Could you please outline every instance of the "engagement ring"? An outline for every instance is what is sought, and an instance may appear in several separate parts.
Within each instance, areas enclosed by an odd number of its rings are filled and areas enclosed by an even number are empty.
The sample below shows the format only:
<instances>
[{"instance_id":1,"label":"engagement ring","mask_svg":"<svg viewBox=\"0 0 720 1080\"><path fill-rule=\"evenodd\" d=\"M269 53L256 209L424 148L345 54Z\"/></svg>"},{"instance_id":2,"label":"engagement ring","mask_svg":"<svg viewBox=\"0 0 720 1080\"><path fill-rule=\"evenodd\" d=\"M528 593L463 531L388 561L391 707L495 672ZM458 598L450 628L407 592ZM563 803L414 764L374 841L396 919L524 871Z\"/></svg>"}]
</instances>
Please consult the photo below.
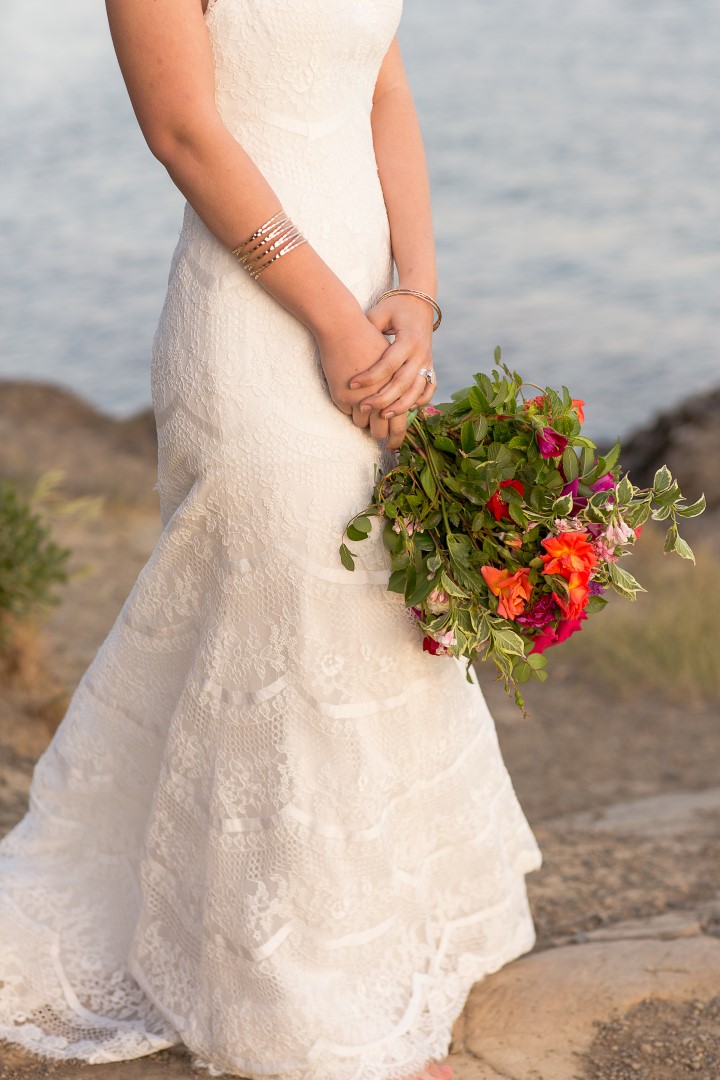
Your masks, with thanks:
<instances>
[{"instance_id":1,"label":"engagement ring","mask_svg":"<svg viewBox=\"0 0 720 1080\"><path fill-rule=\"evenodd\" d=\"M427 382L431 384L434 382L435 373L433 369L420 368L418 374L424 376Z\"/></svg>"}]
</instances>

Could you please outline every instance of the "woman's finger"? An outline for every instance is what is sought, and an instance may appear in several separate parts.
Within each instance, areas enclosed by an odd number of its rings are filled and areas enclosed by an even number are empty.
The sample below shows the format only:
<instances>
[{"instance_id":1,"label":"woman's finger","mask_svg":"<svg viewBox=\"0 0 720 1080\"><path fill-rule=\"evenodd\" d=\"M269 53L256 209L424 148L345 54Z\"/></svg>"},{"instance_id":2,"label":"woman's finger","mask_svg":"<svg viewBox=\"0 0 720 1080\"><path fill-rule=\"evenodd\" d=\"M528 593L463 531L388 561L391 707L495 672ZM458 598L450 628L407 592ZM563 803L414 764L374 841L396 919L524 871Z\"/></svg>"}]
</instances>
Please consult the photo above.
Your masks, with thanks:
<instances>
[{"instance_id":1,"label":"woman's finger","mask_svg":"<svg viewBox=\"0 0 720 1080\"><path fill-rule=\"evenodd\" d=\"M388 420L401 413L406 412L417 404L425 390L419 385L421 379L423 384L426 382L425 377L417 375L414 380L410 388L395 401L393 403L391 408L387 410L383 409L381 415Z\"/></svg>"},{"instance_id":2,"label":"woman's finger","mask_svg":"<svg viewBox=\"0 0 720 1080\"><path fill-rule=\"evenodd\" d=\"M367 397L362 399L360 403L361 408L369 407L381 411L391 406L396 413L399 409L394 406L398 400L413 391L419 392L418 377L425 381L424 376L419 376L417 359L414 355L411 360L407 361L383 387Z\"/></svg>"},{"instance_id":3,"label":"woman's finger","mask_svg":"<svg viewBox=\"0 0 720 1080\"><path fill-rule=\"evenodd\" d=\"M375 410L369 414L369 421L370 431L374 438L381 440L385 439L388 434L388 421L380 416L379 412Z\"/></svg>"},{"instance_id":4,"label":"woman's finger","mask_svg":"<svg viewBox=\"0 0 720 1080\"><path fill-rule=\"evenodd\" d=\"M354 425L363 428L369 427L370 419L369 414L360 410L359 403L355 403L352 408L351 413Z\"/></svg>"},{"instance_id":5,"label":"woman's finger","mask_svg":"<svg viewBox=\"0 0 720 1080\"><path fill-rule=\"evenodd\" d=\"M402 412L393 417L388 423L389 432L386 444L386 448L392 450L399 449L404 439L407 428L407 412Z\"/></svg>"},{"instance_id":6,"label":"woman's finger","mask_svg":"<svg viewBox=\"0 0 720 1080\"><path fill-rule=\"evenodd\" d=\"M419 396L416 400L415 405L422 406L428 404L436 391L437 385L435 381L431 383L425 380L425 386Z\"/></svg>"},{"instance_id":7,"label":"woman's finger","mask_svg":"<svg viewBox=\"0 0 720 1080\"><path fill-rule=\"evenodd\" d=\"M411 342L404 340L399 334L393 343L389 345L378 360L366 370L353 376L350 381L350 388L353 389L377 383L383 384L387 382L403 364L410 354L412 347Z\"/></svg>"}]
</instances>

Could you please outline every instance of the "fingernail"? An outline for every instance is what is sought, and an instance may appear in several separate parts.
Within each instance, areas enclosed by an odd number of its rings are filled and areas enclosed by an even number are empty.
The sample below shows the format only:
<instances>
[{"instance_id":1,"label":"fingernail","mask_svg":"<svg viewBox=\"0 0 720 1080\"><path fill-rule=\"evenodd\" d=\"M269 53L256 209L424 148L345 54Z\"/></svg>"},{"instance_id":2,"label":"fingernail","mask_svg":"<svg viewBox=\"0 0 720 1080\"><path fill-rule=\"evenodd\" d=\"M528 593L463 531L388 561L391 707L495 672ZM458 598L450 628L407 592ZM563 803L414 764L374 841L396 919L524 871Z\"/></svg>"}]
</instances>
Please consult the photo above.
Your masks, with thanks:
<instances>
[{"instance_id":1,"label":"fingernail","mask_svg":"<svg viewBox=\"0 0 720 1080\"><path fill-rule=\"evenodd\" d=\"M367 412L371 411L371 406L367 404L360 406L360 411L364 413L369 413Z\"/></svg>"},{"instance_id":2,"label":"fingernail","mask_svg":"<svg viewBox=\"0 0 720 1080\"><path fill-rule=\"evenodd\" d=\"M392 418L395 414L395 413L391 411L384 414L384 419L388 419Z\"/></svg>"},{"instance_id":3,"label":"fingernail","mask_svg":"<svg viewBox=\"0 0 720 1080\"><path fill-rule=\"evenodd\" d=\"M350 386L353 389L357 389L360 385L360 384L356 382L352 382L351 381Z\"/></svg>"}]
</instances>

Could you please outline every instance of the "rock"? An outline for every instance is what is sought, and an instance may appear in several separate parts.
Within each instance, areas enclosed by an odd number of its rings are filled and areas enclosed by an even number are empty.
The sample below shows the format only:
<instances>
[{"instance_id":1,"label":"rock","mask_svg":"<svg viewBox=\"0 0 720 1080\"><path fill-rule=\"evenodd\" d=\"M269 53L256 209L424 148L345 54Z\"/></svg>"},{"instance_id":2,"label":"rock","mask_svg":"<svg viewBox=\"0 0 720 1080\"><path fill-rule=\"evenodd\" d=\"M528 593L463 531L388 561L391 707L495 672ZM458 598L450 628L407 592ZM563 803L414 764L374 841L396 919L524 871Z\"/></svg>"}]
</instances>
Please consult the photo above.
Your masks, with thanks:
<instances>
[{"instance_id":1,"label":"rock","mask_svg":"<svg viewBox=\"0 0 720 1080\"><path fill-rule=\"evenodd\" d=\"M707 814L720 812L720 786L693 792L680 792L657 795L622 803L587 812L571 815L544 823L550 827L564 826L569 829L585 830L593 832L613 832L656 837L661 835L670 837L695 831L705 831L708 825Z\"/></svg>"},{"instance_id":2,"label":"rock","mask_svg":"<svg viewBox=\"0 0 720 1080\"><path fill-rule=\"evenodd\" d=\"M683 1001L691 998L708 999L717 993L720 964L720 941L701 936L678 940L628 940L561 947L522 958L474 987L466 1007L464 1049L478 1059L480 1068L488 1066L507 1080L577 1080L579 1056L587 1050L595 1035L595 1024L648 999Z\"/></svg>"},{"instance_id":3,"label":"rock","mask_svg":"<svg viewBox=\"0 0 720 1080\"><path fill-rule=\"evenodd\" d=\"M3 448L2 476L22 484L32 484L40 473L53 469L62 469L66 474L61 486L63 494L72 497L103 494L111 498L144 503L158 501L153 488L157 474L157 450L153 409L146 409L126 419L116 419L101 412L78 395L62 387L40 382L16 380L0 381L0 444Z\"/></svg>"},{"instance_id":4,"label":"rock","mask_svg":"<svg viewBox=\"0 0 720 1080\"><path fill-rule=\"evenodd\" d=\"M630 472L634 482L645 486L651 484L655 470L666 463L688 498L691 502L704 490L710 507L720 508L720 477L715 465L720 456L720 389L691 396L671 410L658 415L652 423L633 434L623 444L621 458L624 468Z\"/></svg>"}]
</instances>

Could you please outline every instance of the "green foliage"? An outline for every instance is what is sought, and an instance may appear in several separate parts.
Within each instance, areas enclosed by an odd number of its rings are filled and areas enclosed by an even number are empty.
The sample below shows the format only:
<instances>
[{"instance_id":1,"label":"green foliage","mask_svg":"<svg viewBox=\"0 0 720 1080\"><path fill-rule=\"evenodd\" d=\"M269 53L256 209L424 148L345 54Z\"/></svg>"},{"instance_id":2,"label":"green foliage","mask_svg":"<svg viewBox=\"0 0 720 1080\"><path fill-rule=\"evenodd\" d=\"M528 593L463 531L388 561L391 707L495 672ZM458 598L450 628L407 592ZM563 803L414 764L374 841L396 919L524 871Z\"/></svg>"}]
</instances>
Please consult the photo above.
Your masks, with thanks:
<instances>
[{"instance_id":1,"label":"green foliage","mask_svg":"<svg viewBox=\"0 0 720 1080\"><path fill-rule=\"evenodd\" d=\"M22 499L13 485L6 481L0 481L0 645L6 643L10 616L15 620L24 619L39 609L59 602L54 586L67 580L65 565L70 553L68 549L62 548L51 539L49 526L27 501Z\"/></svg>"}]
</instances>

